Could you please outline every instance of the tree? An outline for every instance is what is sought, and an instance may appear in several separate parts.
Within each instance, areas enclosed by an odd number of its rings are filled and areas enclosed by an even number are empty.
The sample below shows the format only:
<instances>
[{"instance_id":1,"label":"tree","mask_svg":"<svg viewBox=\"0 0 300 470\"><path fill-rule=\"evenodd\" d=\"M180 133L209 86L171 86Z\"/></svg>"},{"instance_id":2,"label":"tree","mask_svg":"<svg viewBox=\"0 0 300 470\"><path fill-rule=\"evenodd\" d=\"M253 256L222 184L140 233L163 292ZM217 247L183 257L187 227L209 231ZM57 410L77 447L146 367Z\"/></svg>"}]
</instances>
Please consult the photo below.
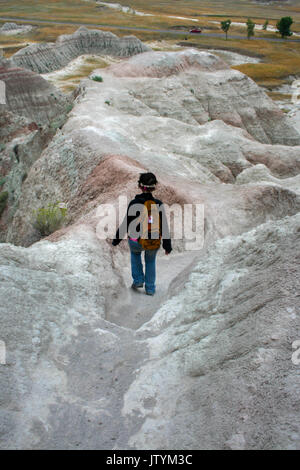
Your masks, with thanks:
<instances>
[{"instance_id":1,"label":"tree","mask_svg":"<svg viewBox=\"0 0 300 470\"><path fill-rule=\"evenodd\" d=\"M249 17L246 23L247 27L247 38L250 39L252 35L253 36L254 36L254 32L255 24Z\"/></svg>"},{"instance_id":2,"label":"tree","mask_svg":"<svg viewBox=\"0 0 300 470\"><path fill-rule=\"evenodd\" d=\"M293 34L290 30L290 28L293 22L293 19L290 17L283 17L277 22L276 26L278 31L281 35L282 38L291 36Z\"/></svg>"},{"instance_id":3,"label":"tree","mask_svg":"<svg viewBox=\"0 0 300 470\"><path fill-rule=\"evenodd\" d=\"M228 20L222 21L221 24L221 29L225 32L226 36L226 41L227 39L227 34L231 24L231 20L229 18Z\"/></svg>"},{"instance_id":4,"label":"tree","mask_svg":"<svg viewBox=\"0 0 300 470\"><path fill-rule=\"evenodd\" d=\"M262 28L265 32L266 31L268 26L269 22L270 21L266 20Z\"/></svg>"}]
</instances>

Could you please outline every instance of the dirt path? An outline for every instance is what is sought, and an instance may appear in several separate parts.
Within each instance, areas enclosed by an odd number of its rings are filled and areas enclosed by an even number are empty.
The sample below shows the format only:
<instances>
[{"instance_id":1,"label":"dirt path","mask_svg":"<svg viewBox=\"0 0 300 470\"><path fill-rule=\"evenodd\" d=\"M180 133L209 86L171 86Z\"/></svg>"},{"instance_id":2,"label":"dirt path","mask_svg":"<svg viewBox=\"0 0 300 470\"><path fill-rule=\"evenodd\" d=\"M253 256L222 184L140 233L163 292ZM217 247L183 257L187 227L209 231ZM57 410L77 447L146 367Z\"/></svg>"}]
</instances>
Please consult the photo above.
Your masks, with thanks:
<instances>
[{"instance_id":1,"label":"dirt path","mask_svg":"<svg viewBox=\"0 0 300 470\"><path fill-rule=\"evenodd\" d=\"M155 296L147 296L142 288L138 293L131 289L130 260L129 253L113 251L113 259L120 261L121 253L123 269L119 265L120 279L120 291L117 299L111 297L109 292L105 293L111 302L107 306L105 319L100 319L97 327L86 324L80 329L80 333L68 347L68 351L64 351L70 361L63 367L69 383L73 384L70 401L62 407L63 395L51 406L51 429L39 434L36 447L32 445L32 436L28 444L31 448L46 449L131 449L130 437L138 432L144 421L142 414L123 415L124 398L136 376L136 371L149 357L147 341L148 334L144 335L136 330L151 318L157 310L187 279L187 274L200 255L200 251L188 252L166 256L161 249L157 262L157 291ZM25 448L23 440L19 447ZM144 405L152 406L150 401Z\"/></svg>"},{"instance_id":2,"label":"dirt path","mask_svg":"<svg viewBox=\"0 0 300 470\"><path fill-rule=\"evenodd\" d=\"M143 288L136 292L130 288L132 281L130 270L130 260L128 252L128 264L122 271L122 277L126 287L120 288L120 294L117 299L113 299L107 304L106 313L106 320L120 326L136 330L146 322L150 320L152 316L167 299L174 294L175 290L187 279L187 271L190 271L193 264L195 264L201 255L201 251L187 251L183 253L175 254L173 251L169 256L164 255L163 249L161 250L157 259L157 288L154 296L147 296Z\"/></svg>"}]
</instances>

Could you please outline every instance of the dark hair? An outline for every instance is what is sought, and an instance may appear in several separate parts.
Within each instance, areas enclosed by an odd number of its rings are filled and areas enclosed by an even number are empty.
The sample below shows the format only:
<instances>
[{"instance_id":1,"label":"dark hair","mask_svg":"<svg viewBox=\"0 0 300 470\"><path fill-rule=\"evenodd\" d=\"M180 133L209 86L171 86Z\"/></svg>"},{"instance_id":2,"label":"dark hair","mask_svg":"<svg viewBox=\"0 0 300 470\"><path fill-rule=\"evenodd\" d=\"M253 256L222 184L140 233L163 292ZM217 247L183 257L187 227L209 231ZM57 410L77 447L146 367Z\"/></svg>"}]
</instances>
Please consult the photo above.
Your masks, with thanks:
<instances>
[{"instance_id":1,"label":"dark hair","mask_svg":"<svg viewBox=\"0 0 300 470\"><path fill-rule=\"evenodd\" d=\"M141 173L138 182L140 187L144 188L146 190L154 190L157 183L157 181L156 176L152 173L148 172L150 173Z\"/></svg>"}]
</instances>

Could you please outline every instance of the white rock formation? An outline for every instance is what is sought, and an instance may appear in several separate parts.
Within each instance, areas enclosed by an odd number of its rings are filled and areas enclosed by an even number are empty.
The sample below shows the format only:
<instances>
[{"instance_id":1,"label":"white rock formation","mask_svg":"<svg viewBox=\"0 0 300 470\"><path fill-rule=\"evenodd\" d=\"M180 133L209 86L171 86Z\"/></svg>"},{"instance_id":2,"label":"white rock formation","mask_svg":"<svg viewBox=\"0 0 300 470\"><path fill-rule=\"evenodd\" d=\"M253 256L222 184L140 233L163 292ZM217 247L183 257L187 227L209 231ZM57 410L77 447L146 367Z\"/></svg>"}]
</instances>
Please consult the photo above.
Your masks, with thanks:
<instances>
[{"instance_id":1,"label":"white rock formation","mask_svg":"<svg viewBox=\"0 0 300 470\"><path fill-rule=\"evenodd\" d=\"M33 29L33 25L21 25L11 22L9 22L0 27L0 34L10 36L8 35L25 34L29 32Z\"/></svg>"},{"instance_id":2,"label":"white rock formation","mask_svg":"<svg viewBox=\"0 0 300 470\"><path fill-rule=\"evenodd\" d=\"M62 121L61 117L66 113L66 108L71 104L71 98L66 96L38 74L27 69L15 66L14 62L0 57L0 80L5 83L6 106L8 110L20 116L24 116L32 120L41 125Z\"/></svg>"},{"instance_id":3,"label":"white rock formation","mask_svg":"<svg viewBox=\"0 0 300 470\"><path fill-rule=\"evenodd\" d=\"M84 54L96 54L109 55L121 57L126 57L150 50L150 48L142 43L139 39L134 36L126 36L119 39L115 34L97 29L92 30L82 26L74 33L70 35L63 35L58 37L55 43L45 43L33 44L21 49L11 57L16 65L40 73L48 73L61 68L68 64L72 60L77 57Z\"/></svg>"},{"instance_id":4,"label":"white rock formation","mask_svg":"<svg viewBox=\"0 0 300 470\"><path fill-rule=\"evenodd\" d=\"M300 422L295 417L295 411L299 409L299 368L292 363L292 342L300 336L299 319L299 278L300 218L299 213L293 217L284 218L276 223L269 222L237 237L227 237L217 242L197 264L187 282L183 278L184 289L164 304L149 322L144 325L137 333L148 340L149 357L139 370L125 397L122 413L124 417L141 416L144 422L128 442L132 447L147 449L224 449L228 448L253 449L299 449Z\"/></svg>"},{"instance_id":5,"label":"white rock formation","mask_svg":"<svg viewBox=\"0 0 300 470\"><path fill-rule=\"evenodd\" d=\"M62 126L71 107L71 97L67 97L47 81L35 73L15 66L9 61L0 56L0 81L4 86L6 104L0 104L0 190L10 194L4 211L0 210L1 214L0 227L0 241L5 241L7 228L10 223L18 204L18 200L22 192L22 185L28 174L31 166L41 153L55 133L55 129Z\"/></svg>"},{"instance_id":6,"label":"white rock formation","mask_svg":"<svg viewBox=\"0 0 300 470\"><path fill-rule=\"evenodd\" d=\"M82 81L70 118L32 167L23 185L19 208L9 229L7 241L29 246L34 240L31 224L31 211L57 199L68 204L69 225L46 239L26 248L8 243L0 244L0 284L1 340L6 343L7 365L0 365L0 448L67 449L300 449L299 400L299 365L293 359L293 343L300 339L299 312L300 195L299 191L300 155L299 136L272 102L250 79L234 71L211 53L188 51L174 53L145 53L95 73L103 76L103 82ZM159 179L158 197L170 204L198 203L204 205L204 245L198 251L185 251L184 240L175 240L173 253L168 258L159 253L157 292L154 298L130 291L129 253L124 241L117 249L97 237L97 207L108 202L115 204L120 193L131 198L137 191L137 176L144 170L154 171Z\"/></svg>"}]
</instances>

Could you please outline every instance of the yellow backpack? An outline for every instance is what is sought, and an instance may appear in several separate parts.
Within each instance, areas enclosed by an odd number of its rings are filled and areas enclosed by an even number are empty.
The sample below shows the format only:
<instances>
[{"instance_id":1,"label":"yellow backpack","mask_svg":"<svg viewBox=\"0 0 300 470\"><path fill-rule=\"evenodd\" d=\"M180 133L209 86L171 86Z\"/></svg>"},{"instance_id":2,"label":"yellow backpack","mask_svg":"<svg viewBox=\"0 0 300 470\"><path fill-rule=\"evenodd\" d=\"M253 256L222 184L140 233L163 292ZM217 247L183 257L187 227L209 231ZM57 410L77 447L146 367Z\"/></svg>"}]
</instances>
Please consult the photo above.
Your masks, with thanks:
<instances>
[{"instance_id":1,"label":"yellow backpack","mask_svg":"<svg viewBox=\"0 0 300 470\"><path fill-rule=\"evenodd\" d=\"M141 235L139 239L139 242L145 250L152 250L159 249L161 242L160 216L157 204L152 200L147 200L144 204L142 214L141 212L140 219Z\"/></svg>"}]
</instances>

